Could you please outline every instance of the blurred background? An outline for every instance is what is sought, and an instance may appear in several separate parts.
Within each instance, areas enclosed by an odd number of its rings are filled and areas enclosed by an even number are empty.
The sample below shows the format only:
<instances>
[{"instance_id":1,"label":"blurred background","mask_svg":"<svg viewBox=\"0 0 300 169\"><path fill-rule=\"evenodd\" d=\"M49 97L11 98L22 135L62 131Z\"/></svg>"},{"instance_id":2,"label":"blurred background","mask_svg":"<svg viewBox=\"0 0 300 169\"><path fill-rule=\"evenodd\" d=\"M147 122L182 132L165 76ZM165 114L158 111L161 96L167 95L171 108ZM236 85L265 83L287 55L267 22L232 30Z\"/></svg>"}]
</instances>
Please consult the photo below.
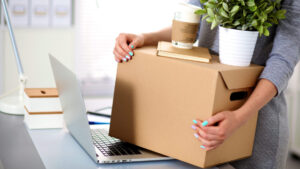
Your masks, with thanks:
<instances>
[{"instance_id":1,"label":"blurred background","mask_svg":"<svg viewBox=\"0 0 300 169\"><path fill-rule=\"evenodd\" d=\"M25 73L28 77L27 87L55 87L55 85L48 57L49 52L56 57L75 72L80 82L82 91L85 98L90 99L94 99L94 108L97 109L97 98L107 98L110 103L112 99L117 66L112 52L114 47L115 39L119 33L125 32L130 33L138 33L155 31L171 25L172 21L174 8L179 0L153 0L149 1L133 0L33 0L9 0L8 3L12 22L14 26L16 39L18 46ZM300 106L299 102L300 96L300 81L299 66L297 66L286 93L289 107L290 127L290 154L288 160L287 169L293 169L300 168L300 162L299 158L300 154ZM16 64L8 32L4 18L2 9L1 7L0 26L0 95L17 87L18 85L18 77Z\"/></svg>"}]
</instances>

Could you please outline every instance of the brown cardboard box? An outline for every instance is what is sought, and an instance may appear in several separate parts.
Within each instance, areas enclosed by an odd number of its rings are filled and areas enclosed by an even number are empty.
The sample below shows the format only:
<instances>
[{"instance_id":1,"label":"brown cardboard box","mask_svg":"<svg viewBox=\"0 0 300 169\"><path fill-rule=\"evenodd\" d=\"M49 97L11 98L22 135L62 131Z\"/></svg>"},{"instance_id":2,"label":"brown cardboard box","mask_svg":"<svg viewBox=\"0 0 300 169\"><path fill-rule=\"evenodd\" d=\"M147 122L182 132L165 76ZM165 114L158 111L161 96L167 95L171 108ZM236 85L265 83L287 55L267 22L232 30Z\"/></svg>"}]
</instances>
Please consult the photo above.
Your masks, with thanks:
<instances>
[{"instance_id":1,"label":"brown cardboard box","mask_svg":"<svg viewBox=\"0 0 300 169\"><path fill-rule=\"evenodd\" d=\"M220 146L216 150L206 151L200 148L201 143L194 137L191 127L193 119L197 118L204 120L217 113L223 110L233 110L239 107L244 103L246 99L230 101L240 96L248 97L256 83L259 76L263 68L262 66L252 65L248 67L237 67L220 64L215 56L210 64L162 57L156 56L156 51L155 47L146 47L135 50L135 55L131 61L127 63L123 63L118 65L110 131L110 135L145 148L186 162L201 167L209 167L226 162L244 158L251 156L255 133L257 117L257 114L231 136Z\"/></svg>"}]
</instances>

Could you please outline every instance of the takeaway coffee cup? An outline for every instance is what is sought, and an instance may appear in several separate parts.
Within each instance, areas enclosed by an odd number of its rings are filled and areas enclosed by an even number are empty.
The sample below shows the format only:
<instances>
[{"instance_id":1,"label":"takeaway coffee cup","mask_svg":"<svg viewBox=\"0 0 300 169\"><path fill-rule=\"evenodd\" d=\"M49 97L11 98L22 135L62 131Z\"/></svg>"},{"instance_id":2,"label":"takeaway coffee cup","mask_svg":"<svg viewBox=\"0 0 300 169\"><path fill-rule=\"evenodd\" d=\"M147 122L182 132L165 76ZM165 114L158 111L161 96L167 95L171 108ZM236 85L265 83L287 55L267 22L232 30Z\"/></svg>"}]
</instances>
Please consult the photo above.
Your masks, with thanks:
<instances>
[{"instance_id":1,"label":"takeaway coffee cup","mask_svg":"<svg viewBox=\"0 0 300 169\"><path fill-rule=\"evenodd\" d=\"M190 49L193 47L193 43L195 42L199 25L200 20L200 16L193 13L197 10L201 8L198 7L190 4L184 3L179 3L176 11L174 17L172 27L172 44L174 47L186 49Z\"/></svg>"}]
</instances>

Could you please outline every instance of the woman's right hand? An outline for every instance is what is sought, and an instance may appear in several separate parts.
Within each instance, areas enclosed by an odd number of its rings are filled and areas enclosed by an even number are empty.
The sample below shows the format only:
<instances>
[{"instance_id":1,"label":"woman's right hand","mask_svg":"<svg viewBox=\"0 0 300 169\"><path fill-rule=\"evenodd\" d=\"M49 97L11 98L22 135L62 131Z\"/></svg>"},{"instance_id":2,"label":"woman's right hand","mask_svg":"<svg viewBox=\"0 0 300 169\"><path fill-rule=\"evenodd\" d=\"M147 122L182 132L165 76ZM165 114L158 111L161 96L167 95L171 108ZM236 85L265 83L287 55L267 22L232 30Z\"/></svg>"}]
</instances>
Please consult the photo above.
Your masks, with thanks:
<instances>
[{"instance_id":1,"label":"woman's right hand","mask_svg":"<svg viewBox=\"0 0 300 169\"><path fill-rule=\"evenodd\" d=\"M120 62L124 61L126 62L132 59L133 54L134 56L133 49L140 47L142 47L144 44L145 39L143 35L137 35L133 34L121 33L116 39L115 47L113 53L115 57L115 60L120 63Z\"/></svg>"}]
</instances>

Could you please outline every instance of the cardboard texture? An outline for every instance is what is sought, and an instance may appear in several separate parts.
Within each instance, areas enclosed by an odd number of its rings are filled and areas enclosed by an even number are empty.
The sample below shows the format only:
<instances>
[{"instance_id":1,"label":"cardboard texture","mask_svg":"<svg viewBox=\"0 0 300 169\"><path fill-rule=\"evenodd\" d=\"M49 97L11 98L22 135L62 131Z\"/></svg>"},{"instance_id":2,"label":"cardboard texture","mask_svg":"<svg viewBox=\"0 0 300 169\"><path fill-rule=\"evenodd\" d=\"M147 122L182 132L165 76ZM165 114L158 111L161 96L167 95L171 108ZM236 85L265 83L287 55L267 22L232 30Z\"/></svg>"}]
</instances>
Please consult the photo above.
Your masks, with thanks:
<instances>
[{"instance_id":1,"label":"cardboard texture","mask_svg":"<svg viewBox=\"0 0 300 169\"><path fill-rule=\"evenodd\" d=\"M199 23L195 23L185 22L181 21L173 20L172 27L172 40L175 41L186 43L194 43L196 40L198 29Z\"/></svg>"},{"instance_id":2,"label":"cardboard texture","mask_svg":"<svg viewBox=\"0 0 300 169\"><path fill-rule=\"evenodd\" d=\"M58 92L56 88L25 88L24 91L30 99L31 98L39 98L48 97L46 98L53 97L59 97L58 94Z\"/></svg>"},{"instance_id":3,"label":"cardboard texture","mask_svg":"<svg viewBox=\"0 0 300 169\"><path fill-rule=\"evenodd\" d=\"M209 52L208 48L198 47L194 47L191 49L183 49L177 48L172 46L172 43L163 41L160 41L158 44L157 51L157 55L160 56L176 58L181 59L197 61L209 63L211 59L211 56Z\"/></svg>"},{"instance_id":4,"label":"cardboard texture","mask_svg":"<svg viewBox=\"0 0 300 169\"><path fill-rule=\"evenodd\" d=\"M194 132L191 128L192 120L197 118L204 120L221 111L226 110L233 110L241 106L246 100L252 91L263 68L262 66L252 65L248 67L237 67L219 64L217 57L213 57L211 64L161 57L157 57L155 47L147 47L135 50L135 55L131 61L127 63L118 64L117 76L115 88L110 130L110 135L139 146L183 161L204 168L227 162L251 156L255 133L257 117L256 113L247 123L240 128L221 145L215 150L207 151L200 148L201 142L194 137ZM234 100L241 98L241 100Z\"/></svg>"}]
</instances>

